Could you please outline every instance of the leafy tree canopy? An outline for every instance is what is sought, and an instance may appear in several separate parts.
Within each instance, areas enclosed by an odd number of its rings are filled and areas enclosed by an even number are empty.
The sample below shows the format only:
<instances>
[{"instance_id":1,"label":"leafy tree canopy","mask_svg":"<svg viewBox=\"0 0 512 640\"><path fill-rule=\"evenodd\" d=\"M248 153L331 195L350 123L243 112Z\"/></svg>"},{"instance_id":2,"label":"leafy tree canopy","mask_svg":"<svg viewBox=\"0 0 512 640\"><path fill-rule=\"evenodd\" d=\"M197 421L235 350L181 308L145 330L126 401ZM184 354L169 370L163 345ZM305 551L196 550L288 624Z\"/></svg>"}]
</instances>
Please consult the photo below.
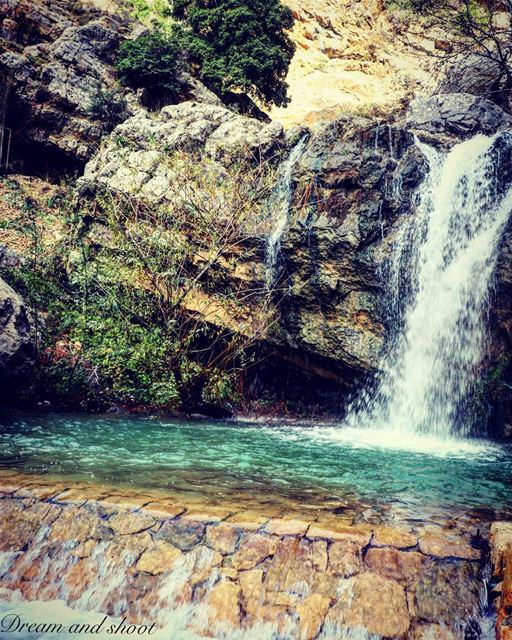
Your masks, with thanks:
<instances>
[{"instance_id":1,"label":"leafy tree canopy","mask_svg":"<svg viewBox=\"0 0 512 640\"><path fill-rule=\"evenodd\" d=\"M117 65L120 77L123 82L135 88L163 89L174 97L179 94L181 87L178 77L183 67L182 55L179 43L176 38L162 30L143 35L136 39L123 42L120 48Z\"/></svg>"},{"instance_id":2,"label":"leafy tree canopy","mask_svg":"<svg viewBox=\"0 0 512 640\"><path fill-rule=\"evenodd\" d=\"M172 9L174 17L181 21L181 28L176 30L174 36L189 53L191 63L198 71L200 77L207 86L221 96L228 91L242 91L259 99L267 104L284 105L288 103L286 77L295 46L286 32L294 25L291 11L277 0L175 0Z\"/></svg>"}]
</instances>

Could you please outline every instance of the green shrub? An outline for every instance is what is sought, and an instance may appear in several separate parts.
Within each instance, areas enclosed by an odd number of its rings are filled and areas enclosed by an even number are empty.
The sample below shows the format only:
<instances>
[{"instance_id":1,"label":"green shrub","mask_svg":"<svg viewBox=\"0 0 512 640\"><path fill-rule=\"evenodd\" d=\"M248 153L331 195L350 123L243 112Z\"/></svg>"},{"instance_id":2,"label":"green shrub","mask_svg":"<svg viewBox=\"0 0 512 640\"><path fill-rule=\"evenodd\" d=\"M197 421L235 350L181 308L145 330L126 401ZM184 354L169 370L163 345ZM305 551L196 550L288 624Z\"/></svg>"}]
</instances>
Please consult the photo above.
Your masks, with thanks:
<instances>
[{"instance_id":1,"label":"green shrub","mask_svg":"<svg viewBox=\"0 0 512 640\"><path fill-rule=\"evenodd\" d=\"M120 46L117 67L121 81L135 89L142 88L164 91L174 99L179 95L181 88L179 76L184 67L180 45L178 39L160 30L151 33L145 34L134 40L127 40Z\"/></svg>"},{"instance_id":2,"label":"green shrub","mask_svg":"<svg viewBox=\"0 0 512 640\"><path fill-rule=\"evenodd\" d=\"M22 262L2 275L23 295L32 310L37 329L37 370L32 380L31 398L50 400L54 406L91 409L104 408L109 402L122 402L132 406L194 409L205 403L224 403L236 398L234 379L247 362L246 349L264 334L272 322L272 309L266 297L251 284L233 287L230 262L234 252L241 260L253 258L252 242L245 248L241 241L258 233L259 220L267 215L264 205L274 182L269 167L234 163L227 172L211 159L175 153L166 160L173 172L172 197L161 206L115 192L98 192L94 199L62 199L58 204L63 227L59 240L48 245L41 241L42 213L27 198L27 207L20 202L16 224L26 243Z\"/></svg>"},{"instance_id":3,"label":"green shrub","mask_svg":"<svg viewBox=\"0 0 512 640\"><path fill-rule=\"evenodd\" d=\"M127 106L126 101L123 95L117 91L113 90L99 90L92 100L89 109L90 114L94 117L104 122L113 127L125 120L127 116Z\"/></svg>"},{"instance_id":4,"label":"green shrub","mask_svg":"<svg viewBox=\"0 0 512 640\"><path fill-rule=\"evenodd\" d=\"M182 22L182 29L175 31L174 40L181 43L189 52L191 64L198 68L200 78L211 89L221 96L228 91L242 91L254 96L268 104L284 105L288 102L285 78L294 52L294 45L286 31L293 27L293 17L291 11L277 0L218 0L213 4L207 0L176 0L173 4L173 16Z\"/></svg>"},{"instance_id":5,"label":"green shrub","mask_svg":"<svg viewBox=\"0 0 512 640\"><path fill-rule=\"evenodd\" d=\"M131 14L135 19L148 25L153 25L164 26L168 23L167 19L171 16L171 10L167 0L154 0L150 2L147 0L127 0L128 5L131 9Z\"/></svg>"}]
</instances>

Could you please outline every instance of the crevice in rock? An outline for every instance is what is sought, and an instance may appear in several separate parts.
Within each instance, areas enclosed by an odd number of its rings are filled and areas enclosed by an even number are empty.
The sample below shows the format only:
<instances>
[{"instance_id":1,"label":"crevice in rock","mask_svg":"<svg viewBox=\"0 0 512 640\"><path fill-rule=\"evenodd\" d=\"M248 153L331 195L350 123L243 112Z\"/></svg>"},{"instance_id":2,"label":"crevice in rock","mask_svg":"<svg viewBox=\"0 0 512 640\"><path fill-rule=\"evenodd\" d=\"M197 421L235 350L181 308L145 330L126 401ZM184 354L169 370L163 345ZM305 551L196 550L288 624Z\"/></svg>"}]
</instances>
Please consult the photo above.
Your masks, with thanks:
<instances>
[{"instance_id":1,"label":"crevice in rock","mask_svg":"<svg viewBox=\"0 0 512 640\"><path fill-rule=\"evenodd\" d=\"M56 148L40 143L30 142L22 139L18 133L14 130L9 166L9 173L37 177L51 183L57 184L64 180L75 178L83 174L85 163L67 156Z\"/></svg>"},{"instance_id":2,"label":"crevice in rock","mask_svg":"<svg viewBox=\"0 0 512 640\"><path fill-rule=\"evenodd\" d=\"M47 140L36 140L27 134L27 127L40 127L42 132L47 128L44 119L50 117L42 111L39 117L40 122L34 122L18 99L14 91L11 91L3 107L3 128L9 135L9 148L7 148L8 140L6 135L2 151L0 169L8 174L17 174L38 177L52 183L59 183L64 179L74 178L82 175L85 167L85 162L67 154ZM0 118L0 126L2 126L2 118Z\"/></svg>"}]
</instances>

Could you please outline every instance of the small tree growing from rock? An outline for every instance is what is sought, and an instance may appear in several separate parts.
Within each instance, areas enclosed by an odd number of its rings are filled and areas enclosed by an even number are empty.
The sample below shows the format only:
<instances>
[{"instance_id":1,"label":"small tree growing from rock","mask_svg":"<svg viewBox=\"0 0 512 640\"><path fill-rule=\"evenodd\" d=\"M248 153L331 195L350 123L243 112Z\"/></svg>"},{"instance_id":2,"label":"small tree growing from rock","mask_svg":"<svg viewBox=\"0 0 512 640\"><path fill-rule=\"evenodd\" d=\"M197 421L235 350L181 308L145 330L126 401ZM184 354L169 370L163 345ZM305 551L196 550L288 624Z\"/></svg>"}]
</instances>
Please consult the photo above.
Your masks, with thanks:
<instances>
[{"instance_id":1,"label":"small tree growing from rock","mask_svg":"<svg viewBox=\"0 0 512 640\"><path fill-rule=\"evenodd\" d=\"M89 109L90 114L104 123L112 129L128 117L126 98L119 91L113 90L99 90L92 99Z\"/></svg>"},{"instance_id":2,"label":"small tree growing from rock","mask_svg":"<svg viewBox=\"0 0 512 640\"><path fill-rule=\"evenodd\" d=\"M177 39L164 31L159 29L151 33L146 33L134 40L127 40L121 44L117 64L118 71L121 81L135 89L143 88L154 94L164 94L173 102L179 97L182 87L179 77L184 68L184 63L180 44Z\"/></svg>"},{"instance_id":3,"label":"small tree growing from rock","mask_svg":"<svg viewBox=\"0 0 512 640\"><path fill-rule=\"evenodd\" d=\"M174 17L181 21L182 29L176 32L178 38L189 52L192 65L196 67L202 81L220 96L229 91L242 91L268 104L284 105L288 103L286 76L294 51L294 45L287 32L293 25L294 20L291 11L277 0L218 0L214 5L207 0L175 0L172 5Z\"/></svg>"},{"instance_id":4,"label":"small tree growing from rock","mask_svg":"<svg viewBox=\"0 0 512 640\"><path fill-rule=\"evenodd\" d=\"M265 287L263 269L256 273L262 227L267 221L266 201L273 184L272 168L265 164L233 163L226 169L206 157L180 152L169 155L167 162L174 175L168 200L160 204L142 196L102 189L90 198L66 199L61 206L67 222L60 241L45 248L38 234L27 237L27 257L9 276L42 319L38 349L38 384L44 396L57 404L76 398L84 406L97 406L113 400L132 405L177 408L188 411L215 410L225 401L235 399L238 376L250 362L250 347L268 333L276 319L271 293ZM26 216L21 210L19 223L24 238L28 233Z\"/></svg>"}]
</instances>

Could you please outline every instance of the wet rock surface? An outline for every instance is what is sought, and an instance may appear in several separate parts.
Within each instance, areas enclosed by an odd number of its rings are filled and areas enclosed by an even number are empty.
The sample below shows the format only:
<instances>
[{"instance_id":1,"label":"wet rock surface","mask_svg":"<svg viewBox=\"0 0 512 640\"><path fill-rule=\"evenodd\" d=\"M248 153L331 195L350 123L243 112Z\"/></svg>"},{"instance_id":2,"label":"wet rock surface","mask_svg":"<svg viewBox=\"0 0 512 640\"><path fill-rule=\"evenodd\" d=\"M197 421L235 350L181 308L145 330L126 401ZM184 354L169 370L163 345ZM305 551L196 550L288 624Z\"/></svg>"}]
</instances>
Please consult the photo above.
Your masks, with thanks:
<instances>
[{"instance_id":1,"label":"wet rock surface","mask_svg":"<svg viewBox=\"0 0 512 640\"><path fill-rule=\"evenodd\" d=\"M220 106L186 102L164 108L158 115L149 116L141 112L119 125L88 164L79 185L82 195L92 194L99 187L141 196L156 204L173 195L169 187L173 179L172 154L186 152L198 163L203 157L220 165L219 171L241 156L273 164L284 160L298 141L308 136L304 152L294 170L291 187L293 199L275 271L275 300L279 308L280 319L259 346L278 366L283 393L287 393L288 370L319 381L321 395L323 383L327 392L353 383L354 378L374 373L385 341L386 325L383 275L380 270L397 218L409 208L411 193L423 177L425 162L405 128L382 125L370 118L346 117L311 132L304 128L284 134L282 126L277 123L266 124L237 115ZM265 292L266 237L250 240L250 250L226 258L225 263L234 265L230 277L234 287L246 286ZM307 384L299 377L290 386L315 393L315 385ZM273 378L272 362L259 378ZM268 225L271 230L273 212L270 208ZM241 319L225 319L226 326Z\"/></svg>"},{"instance_id":2,"label":"wet rock surface","mask_svg":"<svg viewBox=\"0 0 512 640\"><path fill-rule=\"evenodd\" d=\"M496 627L498 640L510 640L512 637L512 523L508 522L495 522L491 529L492 568L493 576L495 583L494 594L496 598L495 603L498 614Z\"/></svg>"},{"instance_id":3,"label":"wet rock surface","mask_svg":"<svg viewBox=\"0 0 512 640\"><path fill-rule=\"evenodd\" d=\"M459 531L455 548L454 532L419 524L409 526L353 525L311 514L301 521L284 513L273 518L244 509L237 518L237 505L225 504L222 518L219 504L209 516L207 507L179 505L173 493L137 491L67 482L59 485L42 478L3 471L0 475L0 552L4 552L0 586L29 600L62 599L107 614L126 615L132 623L153 622L163 625L174 611L196 611L189 621L195 633L209 638L233 629L250 629L255 625L267 624L287 638L313 639L328 631L336 637L350 629L363 629L370 634L391 639L461 638L467 625L476 625L482 614L486 557L472 547L469 532ZM493 529L495 571L504 573L503 603L508 598L507 573L510 538L509 527ZM172 517L156 511L146 512L145 505L154 502L181 507L182 514ZM100 581L102 586L101 598L93 586ZM436 534L437 545L424 546Z\"/></svg>"}]
</instances>

